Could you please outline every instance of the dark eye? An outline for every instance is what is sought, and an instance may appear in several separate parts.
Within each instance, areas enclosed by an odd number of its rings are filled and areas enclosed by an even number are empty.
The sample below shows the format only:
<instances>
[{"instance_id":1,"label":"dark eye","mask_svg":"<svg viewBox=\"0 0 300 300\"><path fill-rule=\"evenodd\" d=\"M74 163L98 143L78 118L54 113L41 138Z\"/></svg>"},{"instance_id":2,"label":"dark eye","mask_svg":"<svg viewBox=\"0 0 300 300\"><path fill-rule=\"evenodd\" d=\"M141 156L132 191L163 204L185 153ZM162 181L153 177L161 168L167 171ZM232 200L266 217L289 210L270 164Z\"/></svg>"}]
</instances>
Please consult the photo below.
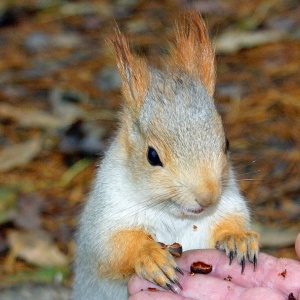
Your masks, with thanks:
<instances>
[{"instance_id":1,"label":"dark eye","mask_svg":"<svg viewBox=\"0 0 300 300\"><path fill-rule=\"evenodd\" d=\"M228 152L230 144L229 146L229 142L227 138L226 137L225 148L225 152L224 150L225 154Z\"/></svg>"},{"instance_id":2,"label":"dark eye","mask_svg":"<svg viewBox=\"0 0 300 300\"><path fill-rule=\"evenodd\" d=\"M157 152L154 148L150 147L148 147L148 151L147 156L148 162L153 166L163 166L162 162L160 160L159 156Z\"/></svg>"}]
</instances>

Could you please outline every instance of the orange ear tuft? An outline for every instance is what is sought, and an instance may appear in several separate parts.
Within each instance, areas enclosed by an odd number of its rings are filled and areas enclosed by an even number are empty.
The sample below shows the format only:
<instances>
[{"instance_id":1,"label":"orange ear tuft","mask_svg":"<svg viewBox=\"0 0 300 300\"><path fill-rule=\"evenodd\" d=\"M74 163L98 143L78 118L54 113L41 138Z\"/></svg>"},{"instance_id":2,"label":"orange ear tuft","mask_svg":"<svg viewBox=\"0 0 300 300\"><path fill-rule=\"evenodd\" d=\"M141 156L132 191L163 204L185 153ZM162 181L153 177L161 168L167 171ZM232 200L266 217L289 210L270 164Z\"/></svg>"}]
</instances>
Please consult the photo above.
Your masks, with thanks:
<instances>
[{"instance_id":1,"label":"orange ear tuft","mask_svg":"<svg viewBox=\"0 0 300 300\"><path fill-rule=\"evenodd\" d=\"M209 35L204 21L198 13L194 12L190 12L183 15L178 19L175 30L176 46L172 53L172 64L175 64L181 70L192 76L197 80L201 80L210 95L213 95L215 84L215 54L210 42Z\"/></svg>"},{"instance_id":2,"label":"orange ear tuft","mask_svg":"<svg viewBox=\"0 0 300 300\"><path fill-rule=\"evenodd\" d=\"M126 39L121 33L117 26L115 29L115 34L112 40L115 50L117 61L117 63L122 80L122 84L123 92L127 105L131 108L139 108L141 105L147 89L149 81L149 72L146 63L143 59L138 57L131 53L128 43Z\"/></svg>"}]
</instances>

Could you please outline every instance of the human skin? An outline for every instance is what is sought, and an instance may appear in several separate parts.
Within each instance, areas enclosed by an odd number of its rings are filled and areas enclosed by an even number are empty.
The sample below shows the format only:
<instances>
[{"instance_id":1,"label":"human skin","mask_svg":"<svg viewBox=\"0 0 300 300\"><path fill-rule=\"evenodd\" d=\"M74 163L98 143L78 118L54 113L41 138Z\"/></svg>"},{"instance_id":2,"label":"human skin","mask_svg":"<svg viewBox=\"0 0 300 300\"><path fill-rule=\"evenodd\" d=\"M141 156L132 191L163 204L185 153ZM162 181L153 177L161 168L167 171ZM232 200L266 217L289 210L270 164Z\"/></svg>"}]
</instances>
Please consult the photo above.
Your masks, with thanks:
<instances>
[{"instance_id":1,"label":"human skin","mask_svg":"<svg viewBox=\"0 0 300 300\"><path fill-rule=\"evenodd\" d=\"M216 299L220 300L225 299L240 300L261 299L286 300L291 292L295 298L300 300L300 262L295 260L284 258L279 259L260 252L258 259L258 264L254 272L253 264L247 262L244 274L241 274L241 266L234 260L229 266L229 259L223 252L216 250L191 250L183 253L182 257L177 260L178 264L185 276L178 274L180 283L184 289L180 290L175 284L174 287L178 294L163 289L140 278L133 276L129 282L128 289L131 296L128 300L187 300ZM196 274L190 277L190 267L192 263L199 260L210 264L214 267L209 275ZM296 253L300 259L300 233L295 244ZM148 287L155 287L158 291L149 291ZM231 276L231 281L225 280L229 276Z\"/></svg>"},{"instance_id":2,"label":"human skin","mask_svg":"<svg viewBox=\"0 0 300 300\"><path fill-rule=\"evenodd\" d=\"M298 258L300 258L300 233L299 233L296 240L295 247L295 248Z\"/></svg>"}]
</instances>

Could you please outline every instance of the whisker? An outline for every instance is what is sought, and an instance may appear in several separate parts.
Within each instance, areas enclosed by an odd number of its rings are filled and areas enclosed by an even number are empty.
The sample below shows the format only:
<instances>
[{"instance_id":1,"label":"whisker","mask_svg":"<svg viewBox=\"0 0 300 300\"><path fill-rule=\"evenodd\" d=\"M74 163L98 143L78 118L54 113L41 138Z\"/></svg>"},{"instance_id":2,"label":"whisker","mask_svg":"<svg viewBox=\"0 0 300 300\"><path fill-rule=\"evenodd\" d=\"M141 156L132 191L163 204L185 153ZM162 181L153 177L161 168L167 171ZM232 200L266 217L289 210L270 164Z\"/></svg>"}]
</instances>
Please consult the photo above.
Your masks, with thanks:
<instances>
[{"instance_id":1,"label":"whisker","mask_svg":"<svg viewBox=\"0 0 300 300\"><path fill-rule=\"evenodd\" d=\"M249 178L244 178L242 179L236 179L235 181L239 182L242 181L264 181L267 179L257 179L253 178L255 179Z\"/></svg>"},{"instance_id":2,"label":"whisker","mask_svg":"<svg viewBox=\"0 0 300 300\"><path fill-rule=\"evenodd\" d=\"M242 169L246 167L248 167L256 163L261 160L262 160L262 157L260 157L256 159L244 165L244 164L242 165L234 166L234 170L237 170ZM239 161L233 161L234 164Z\"/></svg>"},{"instance_id":3,"label":"whisker","mask_svg":"<svg viewBox=\"0 0 300 300\"><path fill-rule=\"evenodd\" d=\"M125 211L125 215L123 215L122 219L129 218L130 218L150 208L164 204L162 208L165 208L166 205L165 202L168 202L169 199L174 197L175 195L176 197L176 193L167 193L159 194L154 197L145 199L143 202L136 203L127 208ZM153 203L149 204L150 200ZM128 214L126 214L126 210L128 211ZM139 209L134 209L136 207ZM159 211L162 212L162 211L163 210Z\"/></svg>"},{"instance_id":4,"label":"whisker","mask_svg":"<svg viewBox=\"0 0 300 300\"><path fill-rule=\"evenodd\" d=\"M255 174L261 172L261 170L256 170L252 171L248 171L243 173L238 173L237 176L241 176L246 175Z\"/></svg>"}]
</instances>

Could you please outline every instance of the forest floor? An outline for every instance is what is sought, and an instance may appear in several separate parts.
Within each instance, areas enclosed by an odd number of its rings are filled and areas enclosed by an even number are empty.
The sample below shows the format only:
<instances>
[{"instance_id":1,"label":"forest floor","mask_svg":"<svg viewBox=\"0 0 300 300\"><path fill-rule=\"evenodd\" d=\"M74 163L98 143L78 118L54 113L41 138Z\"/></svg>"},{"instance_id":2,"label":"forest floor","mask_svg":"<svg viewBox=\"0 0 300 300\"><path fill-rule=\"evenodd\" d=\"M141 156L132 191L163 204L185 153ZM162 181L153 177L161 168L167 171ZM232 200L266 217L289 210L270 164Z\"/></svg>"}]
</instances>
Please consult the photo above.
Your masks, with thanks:
<instances>
[{"instance_id":1,"label":"forest floor","mask_svg":"<svg viewBox=\"0 0 300 300\"><path fill-rule=\"evenodd\" d=\"M171 28L178 13L189 5L203 14L215 43L217 58L217 81L215 99L224 121L233 163L242 192L249 201L254 225L262 236L262 250L278 257L296 258L293 243L300 228L300 5L298 0L208 1L178 1L114 0L70 1L4 0L0 6L0 289L6 289L13 286L33 283L72 286L72 263L75 251L74 233L76 229L77 217L87 198L99 160L117 126L117 117L122 97L120 91L121 83L111 45L108 40L111 36L116 22L131 42L132 50L148 58L153 65L159 65L160 58L168 55L169 43L173 36Z\"/></svg>"}]
</instances>

